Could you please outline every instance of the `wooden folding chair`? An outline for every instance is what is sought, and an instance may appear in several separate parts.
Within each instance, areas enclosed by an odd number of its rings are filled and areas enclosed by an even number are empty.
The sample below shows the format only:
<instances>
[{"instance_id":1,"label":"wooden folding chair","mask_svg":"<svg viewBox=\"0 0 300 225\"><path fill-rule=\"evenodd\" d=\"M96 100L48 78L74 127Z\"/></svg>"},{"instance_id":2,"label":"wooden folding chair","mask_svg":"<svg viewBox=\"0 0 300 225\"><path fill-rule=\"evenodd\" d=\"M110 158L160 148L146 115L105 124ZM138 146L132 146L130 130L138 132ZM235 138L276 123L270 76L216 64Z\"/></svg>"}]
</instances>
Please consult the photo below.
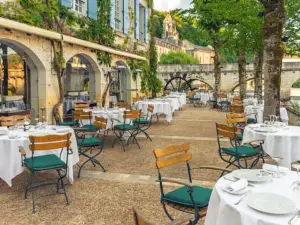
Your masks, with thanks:
<instances>
[{"instance_id":1,"label":"wooden folding chair","mask_svg":"<svg viewBox=\"0 0 300 225\"><path fill-rule=\"evenodd\" d=\"M25 198L27 198L28 191L32 191L32 201L33 213L35 213L35 207L34 190L40 187L48 185L56 185L56 194L64 194L68 206L69 205L69 201L63 180L66 176L68 172L68 159L70 154L72 154L71 145L71 140L72 133L67 133L69 134L61 135L35 136L29 136L30 143L29 148L32 153L31 157L26 158L26 152L24 148L20 146L19 148L22 158L23 165L27 167L29 175L27 184L25 188ZM48 170L56 170L58 174L58 178L57 182L39 183L34 183L34 179L37 172L44 171ZM41 151L51 151L55 149L61 149L60 157L55 154L49 154L40 156L36 156L34 152ZM62 154L65 149L66 151L66 155L65 159L62 158ZM62 193L59 192L59 189L63 189Z\"/></svg>"},{"instance_id":2,"label":"wooden folding chair","mask_svg":"<svg viewBox=\"0 0 300 225\"><path fill-rule=\"evenodd\" d=\"M139 126L138 134L140 133L144 133L145 136L151 141L152 141L151 137L149 135L146 131L151 127L152 123L152 118L154 107L153 105L149 104L147 110L147 114L142 118L138 118L133 120L133 124L135 124Z\"/></svg>"},{"instance_id":3,"label":"wooden folding chair","mask_svg":"<svg viewBox=\"0 0 300 225\"><path fill-rule=\"evenodd\" d=\"M78 111L89 108L89 103L75 103L74 106L75 111Z\"/></svg>"},{"instance_id":4,"label":"wooden folding chair","mask_svg":"<svg viewBox=\"0 0 300 225\"><path fill-rule=\"evenodd\" d=\"M124 122L121 124L116 125L113 127L113 131L114 131L116 137L114 141L113 140L112 149L117 141L119 141L121 144L124 152L125 150L125 144L126 142L128 147L130 140L132 140L134 144L135 142L139 148L140 149L139 143L138 142L136 138L137 133L138 135L139 129L139 124L135 125L132 125L131 122L132 120L139 119L141 116L141 110L133 110L129 111L124 111L124 117L123 115ZM128 132L130 135L127 141L125 139L124 141L124 136L125 132ZM127 122L127 120L130 120L130 122Z\"/></svg>"},{"instance_id":5,"label":"wooden folding chair","mask_svg":"<svg viewBox=\"0 0 300 225\"><path fill-rule=\"evenodd\" d=\"M230 107L230 112L233 113L244 113L244 107L241 103L240 105L231 104Z\"/></svg>"},{"instance_id":6,"label":"wooden folding chair","mask_svg":"<svg viewBox=\"0 0 300 225\"><path fill-rule=\"evenodd\" d=\"M194 218L191 220L190 224L194 225L198 223L199 219L204 216L205 216L207 208L212 191L211 189L205 188L198 186L192 185L191 170L200 169L211 169L224 171L231 172L229 169L210 166L195 168L190 168L190 160L192 159L192 155L189 151L190 145L187 143L179 145L171 145L166 147L162 149L158 149L154 150L154 154L156 158L156 166L158 170L158 181L160 184L161 197L161 201L164 210L166 214L170 220L174 221L174 219L171 215L167 209L167 205L177 210L192 214ZM188 177L189 183L185 183L177 180L169 179L162 178L161 171L162 169L173 165L179 164L182 163L186 164L187 168ZM166 182L169 183L174 183L183 186L167 193L164 192L163 184Z\"/></svg>"},{"instance_id":7,"label":"wooden folding chair","mask_svg":"<svg viewBox=\"0 0 300 225\"><path fill-rule=\"evenodd\" d=\"M83 163L79 165L78 178L80 178L82 168L89 162L93 163L94 168L97 164L101 167L104 172L106 172L104 166L95 158L102 153L104 146L104 140L99 138L101 129L105 129L106 131L107 123L107 119L96 117L96 121L92 124L95 129L91 130L87 128L81 127L83 128L74 128L75 133L76 135L78 148L79 150L79 156L84 156L86 159Z\"/></svg>"},{"instance_id":8,"label":"wooden folding chair","mask_svg":"<svg viewBox=\"0 0 300 225\"><path fill-rule=\"evenodd\" d=\"M12 116L4 116L0 117L0 122L1 126L6 126L8 127L16 125L19 123L24 124L25 121L31 117L28 115L14 115Z\"/></svg>"},{"instance_id":9,"label":"wooden folding chair","mask_svg":"<svg viewBox=\"0 0 300 225\"><path fill-rule=\"evenodd\" d=\"M239 137L240 131L237 127L233 126L233 127L228 125L216 123L217 136L218 146L218 152L221 159L228 164L226 168L230 167L232 165L240 169L250 169L256 166L260 158L264 161L264 153L262 147L264 140L255 140L248 142L241 146L239 142ZM229 139L230 143L231 143L232 147L222 147L221 142L223 138ZM248 166L247 160L253 160L250 166ZM259 145L254 146L253 143L259 143ZM244 160L245 165L240 164ZM228 159L224 157L229 157Z\"/></svg>"}]
</instances>

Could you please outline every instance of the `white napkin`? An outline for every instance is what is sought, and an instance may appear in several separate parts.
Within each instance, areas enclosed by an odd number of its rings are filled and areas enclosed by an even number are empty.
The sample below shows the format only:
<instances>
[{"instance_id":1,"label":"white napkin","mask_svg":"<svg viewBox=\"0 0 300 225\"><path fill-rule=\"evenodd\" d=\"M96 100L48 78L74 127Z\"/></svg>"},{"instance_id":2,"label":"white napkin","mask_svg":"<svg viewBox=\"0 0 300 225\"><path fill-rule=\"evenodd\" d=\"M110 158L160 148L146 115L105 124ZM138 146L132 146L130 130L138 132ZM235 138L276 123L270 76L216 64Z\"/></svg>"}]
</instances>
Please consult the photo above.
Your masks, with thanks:
<instances>
[{"instance_id":1,"label":"white napkin","mask_svg":"<svg viewBox=\"0 0 300 225\"><path fill-rule=\"evenodd\" d=\"M277 166L275 165L267 164L263 164L263 169L266 170L274 172L277 172ZM283 167L279 166L279 172L284 172L282 173L287 172L289 171L289 168L285 167Z\"/></svg>"},{"instance_id":2,"label":"white napkin","mask_svg":"<svg viewBox=\"0 0 300 225\"><path fill-rule=\"evenodd\" d=\"M0 127L0 131L8 131L8 128L6 127Z\"/></svg>"},{"instance_id":3,"label":"white napkin","mask_svg":"<svg viewBox=\"0 0 300 225\"><path fill-rule=\"evenodd\" d=\"M245 179L243 178L239 180L231 183L227 186L227 189L231 192L236 192L248 186L248 181Z\"/></svg>"},{"instance_id":4,"label":"white napkin","mask_svg":"<svg viewBox=\"0 0 300 225\"><path fill-rule=\"evenodd\" d=\"M57 132L60 133L65 133L69 132L70 128L57 128Z\"/></svg>"}]
</instances>

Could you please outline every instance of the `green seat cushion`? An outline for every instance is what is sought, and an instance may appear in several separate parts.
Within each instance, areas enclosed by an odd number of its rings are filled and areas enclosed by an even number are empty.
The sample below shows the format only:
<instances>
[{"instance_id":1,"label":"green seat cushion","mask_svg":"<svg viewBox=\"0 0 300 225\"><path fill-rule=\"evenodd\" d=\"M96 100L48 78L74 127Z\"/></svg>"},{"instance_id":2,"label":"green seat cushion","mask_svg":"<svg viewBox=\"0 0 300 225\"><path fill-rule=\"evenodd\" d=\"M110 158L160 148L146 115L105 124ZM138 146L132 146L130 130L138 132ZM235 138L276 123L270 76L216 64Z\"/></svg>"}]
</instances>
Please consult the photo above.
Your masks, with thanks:
<instances>
[{"instance_id":1,"label":"green seat cushion","mask_svg":"<svg viewBox=\"0 0 300 225\"><path fill-rule=\"evenodd\" d=\"M237 149L237 155L236 153L236 149L235 147L229 148L222 148L223 152L224 152L230 155L234 156L238 155L240 157L247 157L255 155L259 153L260 151L261 150L248 146L238 146Z\"/></svg>"},{"instance_id":2,"label":"green seat cushion","mask_svg":"<svg viewBox=\"0 0 300 225\"><path fill-rule=\"evenodd\" d=\"M115 129L127 131L128 130L134 130L138 128L139 127L129 124L120 124L113 127L115 128Z\"/></svg>"},{"instance_id":3,"label":"green seat cushion","mask_svg":"<svg viewBox=\"0 0 300 225\"><path fill-rule=\"evenodd\" d=\"M256 119L254 118L248 118L247 121L247 123L256 123Z\"/></svg>"},{"instance_id":4,"label":"green seat cushion","mask_svg":"<svg viewBox=\"0 0 300 225\"><path fill-rule=\"evenodd\" d=\"M50 155L37 156L32 159L33 158L26 158L24 161L25 164L28 168L33 169L37 171L40 170L44 170L57 168L61 168L66 166L66 163L60 159L57 155L53 154L48 154Z\"/></svg>"},{"instance_id":5,"label":"green seat cushion","mask_svg":"<svg viewBox=\"0 0 300 225\"><path fill-rule=\"evenodd\" d=\"M173 191L167 193L163 198L163 200L177 204L183 205L188 207L192 207L194 206L191 200L190 196L188 192L188 188L187 186L183 186L183 187L177 189ZM200 186L194 186L193 189L193 197L196 204L199 208L205 207L208 205L212 191L211 189L199 187Z\"/></svg>"},{"instance_id":6,"label":"green seat cushion","mask_svg":"<svg viewBox=\"0 0 300 225\"><path fill-rule=\"evenodd\" d=\"M225 100L224 101L220 101L219 104L224 105L229 105L230 102Z\"/></svg>"},{"instance_id":7,"label":"green seat cushion","mask_svg":"<svg viewBox=\"0 0 300 225\"><path fill-rule=\"evenodd\" d=\"M83 138L85 139L79 138L77 140L77 144L81 147L92 147L101 145L103 148L103 142L104 144L103 140L101 140L95 137L90 137L88 138Z\"/></svg>"},{"instance_id":8,"label":"green seat cushion","mask_svg":"<svg viewBox=\"0 0 300 225\"><path fill-rule=\"evenodd\" d=\"M90 131L97 131L98 129L99 128L93 125L83 125L82 128L88 129Z\"/></svg>"},{"instance_id":9,"label":"green seat cushion","mask_svg":"<svg viewBox=\"0 0 300 225\"><path fill-rule=\"evenodd\" d=\"M216 103L218 101L215 99L211 99L206 102Z\"/></svg>"},{"instance_id":10,"label":"green seat cushion","mask_svg":"<svg viewBox=\"0 0 300 225\"><path fill-rule=\"evenodd\" d=\"M62 122L58 125L61 126L77 126L78 125L78 121L65 121L67 122Z\"/></svg>"},{"instance_id":11,"label":"green seat cushion","mask_svg":"<svg viewBox=\"0 0 300 225\"><path fill-rule=\"evenodd\" d=\"M190 100L200 101L199 100L201 99L196 97L191 97Z\"/></svg>"},{"instance_id":12,"label":"green seat cushion","mask_svg":"<svg viewBox=\"0 0 300 225\"><path fill-rule=\"evenodd\" d=\"M134 118L133 123L140 124L149 124L150 122L150 121L144 118L139 118L141 119L135 119Z\"/></svg>"}]
</instances>

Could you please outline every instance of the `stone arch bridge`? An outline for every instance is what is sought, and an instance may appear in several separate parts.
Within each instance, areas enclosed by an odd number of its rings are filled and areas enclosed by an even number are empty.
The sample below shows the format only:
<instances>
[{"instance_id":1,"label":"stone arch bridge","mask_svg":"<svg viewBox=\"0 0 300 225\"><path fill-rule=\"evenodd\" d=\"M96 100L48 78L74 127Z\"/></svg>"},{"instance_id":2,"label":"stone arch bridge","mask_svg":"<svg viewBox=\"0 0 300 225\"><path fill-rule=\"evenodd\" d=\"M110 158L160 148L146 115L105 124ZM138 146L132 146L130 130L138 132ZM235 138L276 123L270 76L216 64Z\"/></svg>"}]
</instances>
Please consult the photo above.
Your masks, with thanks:
<instances>
[{"instance_id":1,"label":"stone arch bridge","mask_svg":"<svg viewBox=\"0 0 300 225\"><path fill-rule=\"evenodd\" d=\"M182 78L187 81L192 80L198 80L207 84L213 88L215 80L214 77L214 65L207 65L199 64L197 65L159 65L158 70L158 74L162 81L164 87L173 77ZM282 96L290 96L290 89L293 83L300 79L300 62L283 62L282 72L281 91ZM221 77L221 90L224 91L231 90L238 86L238 80L239 82L238 73L238 64L223 64L221 70L222 70ZM246 80L254 79L254 69L253 64L249 64L251 65L247 65L246 72L247 70Z\"/></svg>"}]
</instances>

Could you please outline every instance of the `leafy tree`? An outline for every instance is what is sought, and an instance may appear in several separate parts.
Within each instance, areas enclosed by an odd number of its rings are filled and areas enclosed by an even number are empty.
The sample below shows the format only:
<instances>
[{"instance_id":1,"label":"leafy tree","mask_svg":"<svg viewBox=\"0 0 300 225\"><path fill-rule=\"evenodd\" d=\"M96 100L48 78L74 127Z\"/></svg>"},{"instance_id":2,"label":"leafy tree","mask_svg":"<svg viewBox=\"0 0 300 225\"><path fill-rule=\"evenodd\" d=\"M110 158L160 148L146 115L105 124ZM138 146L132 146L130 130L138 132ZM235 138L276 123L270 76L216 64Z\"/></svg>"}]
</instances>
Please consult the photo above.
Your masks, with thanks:
<instances>
[{"instance_id":1,"label":"leafy tree","mask_svg":"<svg viewBox=\"0 0 300 225\"><path fill-rule=\"evenodd\" d=\"M199 64L199 61L195 58L189 54L186 53L182 51L172 51L166 54L161 55L160 60L160 64Z\"/></svg>"}]
</instances>

